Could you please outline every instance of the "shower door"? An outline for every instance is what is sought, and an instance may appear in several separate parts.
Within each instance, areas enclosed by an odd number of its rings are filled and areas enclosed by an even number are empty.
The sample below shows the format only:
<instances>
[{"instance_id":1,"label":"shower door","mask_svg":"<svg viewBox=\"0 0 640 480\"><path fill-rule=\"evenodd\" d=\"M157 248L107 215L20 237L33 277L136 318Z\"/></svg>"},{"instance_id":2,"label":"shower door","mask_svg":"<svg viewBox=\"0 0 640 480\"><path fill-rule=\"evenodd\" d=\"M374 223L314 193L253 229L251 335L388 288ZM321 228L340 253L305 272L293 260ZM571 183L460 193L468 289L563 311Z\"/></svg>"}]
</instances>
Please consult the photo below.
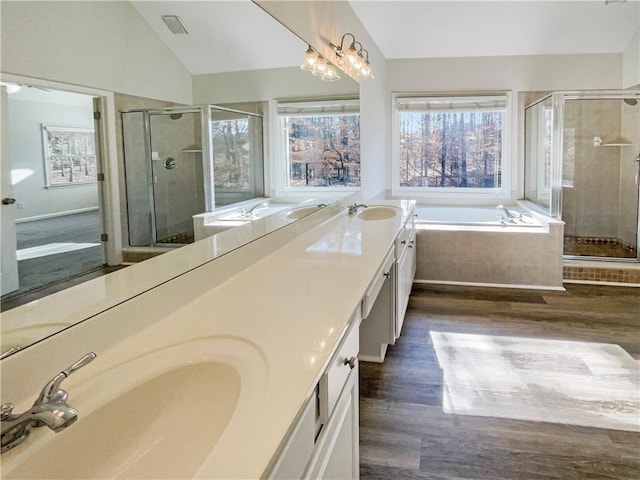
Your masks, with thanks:
<instances>
[{"instance_id":1,"label":"shower door","mask_svg":"<svg viewBox=\"0 0 640 480\"><path fill-rule=\"evenodd\" d=\"M639 167L635 160L640 150L640 106L637 101L624 101L624 97L575 96L565 98L562 118L562 219L565 223L565 255L605 258L638 259L638 171Z\"/></svg>"},{"instance_id":2,"label":"shower door","mask_svg":"<svg viewBox=\"0 0 640 480\"><path fill-rule=\"evenodd\" d=\"M193 242L194 236L192 216L205 211L205 193L203 173L202 125L201 110L192 110L149 113L149 122L151 161L151 173L153 204L153 225L155 233L155 244L172 245L181 245Z\"/></svg>"}]
</instances>

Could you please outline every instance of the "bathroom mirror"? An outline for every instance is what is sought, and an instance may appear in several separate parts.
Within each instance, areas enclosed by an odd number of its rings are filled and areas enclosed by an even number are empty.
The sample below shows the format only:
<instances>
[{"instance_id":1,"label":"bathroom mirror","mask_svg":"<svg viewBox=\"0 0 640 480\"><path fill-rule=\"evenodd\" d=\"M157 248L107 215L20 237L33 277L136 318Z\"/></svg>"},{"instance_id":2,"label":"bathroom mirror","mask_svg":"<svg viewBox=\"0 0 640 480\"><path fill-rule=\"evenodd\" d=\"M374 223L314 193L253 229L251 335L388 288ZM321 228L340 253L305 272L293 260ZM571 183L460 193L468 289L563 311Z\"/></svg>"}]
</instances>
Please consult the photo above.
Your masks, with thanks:
<instances>
[{"instance_id":1,"label":"bathroom mirror","mask_svg":"<svg viewBox=\"0 0 640 480\"><path fill-rule=\"evenodd\" d=\"M267 16L274 29L279 29L287 35L289 45L282 45L282 50L290 48L300 53L294 64L283 65L279 50L271 51L268 57L272 62L272 68L261 66L253 76L260 79L260 88L237 85L238 73L244 71L249 78L256 67L254 64L236 65L233 72L216 72L210 76L204 74L194 75L193 104L241 104L245 102L271 102L283 99L327 98L333 96L358 96L358 84L344 75L338 82L325 82L299 68L308 44L297 37L252 2L241 2L248 8L255 9L256 15ZM135 296L167 279L160 279L153 285L142 286L136 290L122 285L112 285L107 289L108 281L92 291L84 303L79 303L72 311L55 308L65 304L63 291L32 303L3 312L1 353L6 356L9 350L19 347L14 351L19 351L58 332L74 325L126 300L122 295ZM222 250L209 249L206 258L202 257L203 262L228 252L286 225L296 220L294 215L285 222L267 222L270 226L265 229L257 229L249 235L239 235L232 248L228 242ZM230 49L239 54L255 47L257 38L245 35L242 39L243 45L237 44L231 49L234 40L230 38L218 49L208 45L209 54L213 56L219 53L224 56ZM34 35L47 35L47 41L51 46L56 44L57 29L49 29L46 33L34 31ZM15 334L8 331L8 326L15 330L16 324L11 317L29 319ZM222 19L231 26L247 21L247 17L238 18L230 16ZM181 266L174 265L172 271L177 276L198 265ZM86 68L87 62L78 59L78 78ZM13 19L3 11L3 22L20 22L22 18ZM239 2L175 2L201 4L218 3L222 6ZM288 90L282 93L282 88L267 88L267 83L275 85L288 85ZM10 75L30 77L29 72L11 71ZM51 79L43 75L41 80L57 82L61 80L54 75ZM110 292L120 290L121 297L112 297ZM126 207L122 205L120 215L126 219ZM112 70L121 70L122 65L112 65ZM87 85L88 88L101 89L101 85ZM216 84L216 90L208 90L207 85ZM317 85L316 91L309 90L309 85ZM64 315L55 316L58 310L64 310ZM65 8L71 8L73 4L65 1ZM268 97L265 92L280 92ZM296 85L305 86L303 90L296 90ZM229 77L228 84L224 84L225 75ZM242 89L243 97L235 94ZM137 108L145 108L145 104L138 104ZM204 86L198 87L197 82L204 82ZM104 37L108 37L108 32L103 32ZM121 177L121 189L124 181ZM148 2L159 4L164 2ZM261 34L268 35L264 30ZM101 59L91 59L95 62Z\"/></svg>"}]
</instances>

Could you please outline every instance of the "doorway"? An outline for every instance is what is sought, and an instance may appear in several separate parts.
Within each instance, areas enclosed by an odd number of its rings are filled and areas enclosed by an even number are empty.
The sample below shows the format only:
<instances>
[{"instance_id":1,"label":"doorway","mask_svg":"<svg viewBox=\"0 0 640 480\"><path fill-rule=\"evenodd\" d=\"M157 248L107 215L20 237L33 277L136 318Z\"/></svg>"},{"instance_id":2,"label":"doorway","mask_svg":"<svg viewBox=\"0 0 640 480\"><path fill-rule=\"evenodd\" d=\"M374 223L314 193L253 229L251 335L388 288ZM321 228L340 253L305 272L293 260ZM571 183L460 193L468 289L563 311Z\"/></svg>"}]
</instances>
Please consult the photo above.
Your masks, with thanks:
<instances>
[{"instance_id":1,"label":"doorway","mask_svg":"<svg viewBox=\"0 0 640 480\"><path fill-rule=\"evenodd\" d=\"M102 241L104 221L99 182L101 173L98 143L94 123L94 96L20 84L21 88L3 89L3 106L7 107L3 136L8 144L3 147L3 176L9 176L9 188L3 190L3 222L13 212L13 223L2 233L3 256L14 258L17 263L17 285L6 285L3 265L2 310L9 304L15 307L15 297L46 288L101 268L106 262L104 245ZM6 252L14 243L15 252Z\"/></svg>"}]
</instances>

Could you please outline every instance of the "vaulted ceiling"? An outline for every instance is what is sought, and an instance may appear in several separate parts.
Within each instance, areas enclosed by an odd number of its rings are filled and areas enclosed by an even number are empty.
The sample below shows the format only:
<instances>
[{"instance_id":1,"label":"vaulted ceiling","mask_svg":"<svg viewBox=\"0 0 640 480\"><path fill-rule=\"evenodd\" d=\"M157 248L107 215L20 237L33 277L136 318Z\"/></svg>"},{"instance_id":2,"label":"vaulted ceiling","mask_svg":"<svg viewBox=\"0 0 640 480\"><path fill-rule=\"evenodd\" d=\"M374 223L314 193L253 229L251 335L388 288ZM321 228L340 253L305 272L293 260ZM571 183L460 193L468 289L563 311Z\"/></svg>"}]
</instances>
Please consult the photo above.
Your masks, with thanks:
<instances>
[{"instance_id":1,"label":"vaulted ceiling","mask_svg":"<svg viewBox=\"0 0 640 480\"><path fill-rule=\"evenodd\" d=\"M622 53L640 24L640 0L551 1L370 1L351 0L350 5L387 59L415 58L604 53ZM248 0L221 1L205 0L201 1L132 1L133 5L159 36L192 74L212 73L292 66L300 63L306 44ZM162 22L162 15L179 15L189 31L189 35L173 35Z\"/></svg>"}]
</instances>

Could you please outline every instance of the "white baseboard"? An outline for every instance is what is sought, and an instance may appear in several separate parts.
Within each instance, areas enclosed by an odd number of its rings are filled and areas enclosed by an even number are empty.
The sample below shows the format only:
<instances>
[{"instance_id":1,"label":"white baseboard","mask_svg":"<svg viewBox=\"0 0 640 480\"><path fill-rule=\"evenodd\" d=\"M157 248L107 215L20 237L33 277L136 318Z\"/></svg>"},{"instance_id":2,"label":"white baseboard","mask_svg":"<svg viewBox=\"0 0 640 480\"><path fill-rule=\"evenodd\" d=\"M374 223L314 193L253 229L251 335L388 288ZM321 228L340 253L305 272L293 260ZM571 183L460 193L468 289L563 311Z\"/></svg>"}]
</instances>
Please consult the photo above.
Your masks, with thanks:
<instances>
[{"instance_id":1,"label":"white baseboard","mask_svg":"<svg viewBox=\"0 0 640 480\"><path fill-rule=\"evenodd\" d=\"M360 353L358 356L358 360L360 361L374 363L384 363L384 360L388 346L387 344L381 344L380 356L368 355L364 355Z\"/></svg>"},{"instance_id":2,"label":"white baseboard","mask_svg":"<svg viewBox=\"0 0 640 480\"><path fill-rule=\"evenodd\" d=\"M629 287L633 287L637 288L640 287L640 284L636 283L609 282L603 281L581 280L564 280L564 283L575 284L586 284L593 285L612 286Z\"/></svg>"},{"instance_id":3,"label":"white baseboard","mask_svg":"<svg viewBox=\"0 0 640 480\"><path fill-rule=\"evenodd\" d=\"M84 208L53 213L22 218L15 220L15 223L24 223L32 221L40 220L58 217L76 214L99 210L99 207L88 207Z\"/></svg>"},{"instance_id":4,"label":"white baseboard","mask_svg":"<svg viewBox=\"0 0 640 480\"><path fill-rule=\"evenodd\" d=\"M439 284L448 285L471 286L479 287L502 288L522 289L543 290L565 291L564 287L553 286L537 285L502 284L490 283L470 282L430 280L426 280L414 279L414 284Z\"/></svg>"}]
</instances>

